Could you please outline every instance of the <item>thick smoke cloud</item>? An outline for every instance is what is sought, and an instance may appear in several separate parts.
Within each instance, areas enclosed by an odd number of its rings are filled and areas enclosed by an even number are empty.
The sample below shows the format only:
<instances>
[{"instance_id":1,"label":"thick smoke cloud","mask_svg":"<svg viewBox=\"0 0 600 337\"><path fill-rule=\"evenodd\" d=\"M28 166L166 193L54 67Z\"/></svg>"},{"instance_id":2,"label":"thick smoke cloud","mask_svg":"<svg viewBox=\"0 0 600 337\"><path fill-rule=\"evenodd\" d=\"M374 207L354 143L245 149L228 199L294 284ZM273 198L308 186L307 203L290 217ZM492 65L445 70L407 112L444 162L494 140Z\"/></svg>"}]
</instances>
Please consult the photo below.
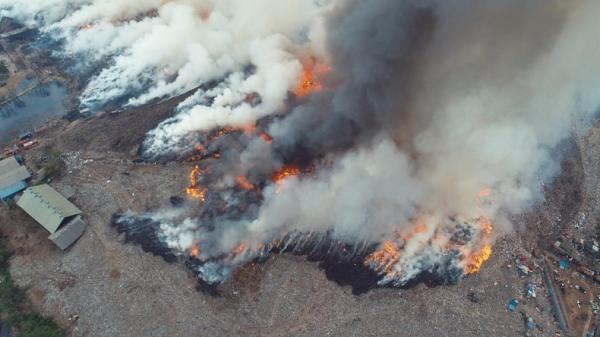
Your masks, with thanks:
<instances>
[{"instance_id":1,"label":"thick smoke cloud","mask_svg":"<svg viewBox=\"0 0 600 337\"><path fill-rule=\"evenodd\" d=\"M349 1L339 5L328 19L327 34L332 72L328 90L318 93L283 117L270 124L268 132L274 138L272 154L257 157L275 158L273 170L292 155L302 152L335 161L334 166L322 165L318 174L309 178L288 180L284 189L272 186L263 191L264 201L254 218L235 222L217 221L221 229L195 238L219 243L219 247L209 249L205 256L212 257L232 251L241 242L255 248L291 232L325 233L350 244L396 240L396 233L410 231L416 219L427 224L426 232L406 246L393 274L402 283L424 270L430 269L448 253L444 248L455 224L447 219L455 217L467 222L482 217L494 219L499 229L509 230L508 216L525 210L540 197L542 184L557 171L550 153L567 136L574 121L589 118L597 109L599 101L598 70L594 61L600 53L594 34L597 25L592 14L600 6L587 0L566 4L561 1L503 1L418 2L414 1L380 2ZM482 201L479 194L485 188L492 190L490 199ZM178 234L176 229L168 239L178 247ZM254 148L249 147L242 156L253 157ZM441 241L438 245L423 245L425 241Z\"/></svg>"},{"instance_id":2,"label":"thick smoke cloud","mask_svg":"<svg viewBox=\"0 0 600 337\"><path fill-rule=\"evenodd\" d=\"M102 68L89 82L81 98L82 105L98 111L109 103L139 105L155 99L176 96L210 81L225 79L227 85L213 88L209 94L213 103L208 110L196 106L186 109L155 131L156 148L174 144L170 139L183 136L192 130L248 122L269 114L280 108L288 90L297 82L302 66L298 58L305 50L318 50L320 4L300 0L277 2L261 0L252 2L236 0L214 2L205 0L187 1L154 0L134 2L121 0L99 1L68 0L23 2L11 0L1 0L2 14L19 18L32 26L39 26L46 35L64 41L64 50L58 54L79 62L78 67L86 69ZM253 107L243 101L248 93L258 93L263 101ZM189 115L206 115L202 123Z\"/></svg>"},{"instance_id":3,"label":"thick smoke cloud","mask_svg":"<svg viewBox=\"0 0 600 337\"><path fill-rule=\"evenodd\" d=\"M197 258L207 262L198 269L207 281L221 280L234 267L260 254L275 242L299 240L308 236L325 237L364 249L388 241L402 251L389 269L373 263L372 267L385 275L384 282L403 283L421 272L434 270L450 259L463 268L480 248L487 228L477 225L482 219L492 219L497 230L510 230L509 215L526 210L540 198L542 183L556 174L557 166L551 155L576 122L588 120L600 104L600 45L595 34L600 3L589 0L564 1L554 0L367 1L343 0L325 2L295 1L146 1L134 4L123 1L58 1L51 11L45 1L23 3L0 0L4 15L13 15L42 28L48 35L66 39L63 56L76 58L87 54L90 65L105 65L89 82L81 103L97 108L124 99L132 106L198 89L170 117L149 133L143 147L147 159L188 151L199 143L218 148L222 155L206 179L210 188L231 210L246 202L244 210L217 215L210 211L164 216L153 212L152 219L161 223L162 238L174 249L185 252L198 245ZM206 133L221 127L245 127L256 123L272 137L272 144L240 136L242 146L204 142ZM299 100L290 95L308 62L314 61L331 69L321 80L323 89ZM286 163L310 165L312 173L290 178L278 184L264 181ZM237 197L235 178L241 174L261 186L260 196L250 201ZM457 233L464 227L472 228L464 240Z\"/></svg>"}]
</instances>

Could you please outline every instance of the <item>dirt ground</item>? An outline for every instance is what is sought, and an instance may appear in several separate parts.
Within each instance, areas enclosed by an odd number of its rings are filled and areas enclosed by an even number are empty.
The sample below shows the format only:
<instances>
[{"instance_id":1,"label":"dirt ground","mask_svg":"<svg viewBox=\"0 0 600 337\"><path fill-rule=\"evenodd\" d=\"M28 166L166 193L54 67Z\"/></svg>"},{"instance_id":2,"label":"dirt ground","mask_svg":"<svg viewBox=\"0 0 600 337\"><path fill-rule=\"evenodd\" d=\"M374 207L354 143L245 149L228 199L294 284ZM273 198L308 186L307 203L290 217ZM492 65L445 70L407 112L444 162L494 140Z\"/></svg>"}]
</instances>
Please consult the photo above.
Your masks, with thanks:
<instances>
[{"instance_id":1,"label":"dirt ground","mask_svg":"<svg viewBox=\"0 0 600 337\"><path fill-rule=\"evenodd\" d=\"M171 196L182 195L190 166L186 164L155 165L134 163L137 148L146 132L167 116L182 97L164 103L137 108L121 114L107 114L74 122L58 121L40 137L41 146L25 154L26 163L35 173L43 156L52 150L60 150L66 163L63 176L50 183L59 191L74 195L73 202L83 210L89 226L83 237L65 253L53 246L44 230L21 211L3 206L0 210L0 230L6 235L15 254L11 261L11 273L17 284L28 289L27 294L37 309L55 318L75 336L111 337L120 336L165 336L174 337L211 336L474 336L554 336L558 329L541 275L544 256L556 238L569 231L594 231L598 200L600 129L594 129L564 145L562 173L556 181L546 187L546 198L532 212L515 218L516 230L499 238L492 258L477 275L470 276L457 285L429 287L422 283L409 289L374 289L361 295L353 295L351 290L330 280L317 264L298 256L286 255L273 256L265 263L248 265L222 287L220 296L211 296L196 290L196 281L182 263L168 263L132 244L127 244L110 225L112 215L119 210L144 211L167 205ZM581 301L581 308L569 306L570 318L579 317L586 323L578 324L576 336L593 327L592 303ZM589 299L596 303L597 285L585 279ZM589 214L587 228L572 229L582 213ZM515 312L507 311L507 302L515 298L520 302ZM537 298L526 297L527 285L536 285ZM569 291L582 275L571 272L561 277L574 280ZM529 315L537 326L528 332L525 321ZM525 265L533 271L526 275L518 270L518 265ZM552 269L558 269L556 262L551 262Z\"/></svg>"}]
</instances>

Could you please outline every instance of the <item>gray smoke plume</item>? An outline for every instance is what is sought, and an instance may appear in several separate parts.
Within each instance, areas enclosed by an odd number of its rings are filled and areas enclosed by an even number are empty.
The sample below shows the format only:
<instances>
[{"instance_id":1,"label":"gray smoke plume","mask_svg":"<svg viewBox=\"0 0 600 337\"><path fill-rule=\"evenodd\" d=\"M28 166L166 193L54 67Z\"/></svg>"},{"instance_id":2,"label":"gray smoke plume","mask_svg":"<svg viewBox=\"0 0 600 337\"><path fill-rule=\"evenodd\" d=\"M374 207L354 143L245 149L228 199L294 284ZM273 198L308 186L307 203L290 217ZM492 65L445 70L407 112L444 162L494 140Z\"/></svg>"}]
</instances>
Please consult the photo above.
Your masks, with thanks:
<instances>
[{"instance_id":1,"label":"gray smoke plume","mask_svg":"<svg viewBox=\"0 0 600 337\"><path fill-rule=\"evenodd\" d=\"M127 95L132 106L157 98L171 97L200 86L196 93L178 107L174 115L149 133L142 150L150 160L174 153L186 153L201 144L206 153L219 152L220 158L199 164L209 173L195 175L209 195L195 210L179 216L152 216L160 225L161 238L172 248L204 262L198 267L201 278L213 282L226 278L231 269L276 248L333 241L352 247L354 255L366 254L365 263L383 276L382 283L403 284L422 272L434 272L448 262L470 273L493 241L490 220L496 232L510 230L509 215L524 211L540 198L542 184L558 170L551 156L558 143L567 137L575 122L588 121L600 104L600 45L595 33L599 26L594 16L600 9L600 3L590 0L538 0L378 1L338 0L321 2L235 1L149 1L135 6L121 1L59 1L64 12L45 12L41 1L26 5L0 0L5 15L15 15L46 28L47 33L73 37L65 46L65 55L93 54L112 61L90 83L81 101L96 106ZM310 62L329 70L319 75L320 89L303 98L292 94ZM304 173L272 182L269 177L287 164L299 165ZM267 142L251 132L234 131L253 125L270 136ZM211 132L224 127L235 128L228 137L211 137ZM240 175L253 185L251 193L240 190Z\"/></svg>"}]
</instances>

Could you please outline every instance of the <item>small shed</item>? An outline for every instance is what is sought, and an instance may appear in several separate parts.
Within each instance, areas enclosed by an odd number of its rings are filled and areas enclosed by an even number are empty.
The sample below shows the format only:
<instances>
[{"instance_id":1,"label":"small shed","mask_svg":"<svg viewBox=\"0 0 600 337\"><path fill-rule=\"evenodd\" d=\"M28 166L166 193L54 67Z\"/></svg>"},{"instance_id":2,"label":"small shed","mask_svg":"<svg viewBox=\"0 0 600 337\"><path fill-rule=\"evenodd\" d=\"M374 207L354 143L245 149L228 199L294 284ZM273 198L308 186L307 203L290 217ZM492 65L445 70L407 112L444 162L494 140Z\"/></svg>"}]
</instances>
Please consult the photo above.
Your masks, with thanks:
<instances>
[{"instance_id":1,"label":"small shed","mask_svg":"<svg viewBox=\"0 0 600 337\"><path fill-rule=\"evenodd\" d=\"M15 156L0 161L0 199L6 199L13 196L27 187L26 180L30 178L31 176L30 172L16 160Z\"/></svg>"},{"instance_id":2,"label":"small shed","mask_svg":"<svg viewBox=\"0 0 600 337\"><path fill-rule=\"evenodd\" d=\"M50 186L45 184L26 189L21 197L16 203L20 207L47 230L50 234L49 239L53 241L58 247L64 250L74 243L84 232L86 225L81 218L81 211L59 193Z\"/></svg>"}]
</instances>

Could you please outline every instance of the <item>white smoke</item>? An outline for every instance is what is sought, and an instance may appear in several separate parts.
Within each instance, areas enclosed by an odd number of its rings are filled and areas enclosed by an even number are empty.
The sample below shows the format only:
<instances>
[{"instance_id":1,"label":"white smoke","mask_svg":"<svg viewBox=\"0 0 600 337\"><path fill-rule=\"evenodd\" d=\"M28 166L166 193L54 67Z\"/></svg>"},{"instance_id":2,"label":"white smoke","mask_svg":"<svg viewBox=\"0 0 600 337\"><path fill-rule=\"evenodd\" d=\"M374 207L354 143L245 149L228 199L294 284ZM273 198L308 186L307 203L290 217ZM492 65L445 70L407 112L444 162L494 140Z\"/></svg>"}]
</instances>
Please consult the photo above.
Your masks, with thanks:
<instances>
[{"instance_id":1,"label":"white smoke","mask_svg":"<svg viewBox=\"0 0 600 337\"><path fill-rule=\"evenodd\" d=\"M82 105L98 110L107 103L125 99L127 104L140 105L154 99L173 97L213 80L226 78L227 86L214 89L211 96L214 102L210 107L196 106L180 110L180 114L155 130L150 146L164 152L164 146L174 146L183 135L193 130L206 130L219 126L251 123L281 108L288 91L296 84L302 69L299 58L310 50L318 50L322 4L300 0L282 2L263 0L249 2L241 0L218 1L198 0L194 1L182 0L167 1L159 0L133 2L124 0L96 1L78 1L72 0L23 2L14 0L2 0L0 4L1 14L18 18L33 26L40 26L43 32L55 38L64 39L63 55L90 66L104 65L103 69L90 80L81 98ZM244 99L251 94L259 94L262 103L250 106ZM248 65L253 65L252 73L247 71Z\"/></svg>"},{"instance_id":2,"label":"white smoke","mask_svg":"<svg viewBox=\"0 0 600 337\"><path fill-rule=\"evenodd\" d=\"M256 255L263 245L293 234L323 233L349 244L376 244L388 239L403 247L402 257L390 277L404 281L428 268L447 252L453 227L460 222L470 223L482 217L493 219L498 228L509 230L508 215L524 211L539 199L543 182L556 173L557 164L551 155L558 144L567 137L573 124L594 115L600 104L600 46L596 32L600 26L593 14L600 12L600 2L590 0L562 1L475 0L382 1L342 0L323 2L301 0L219 1L186 0L130 2L122 0L102 1L34 1L0 0L1 13L40 26L45 33L65 40L63 56L106 66L89 81L81 103L94 107L125 99L128 105L140 105L156 99L170 98L201 87L176 109L176 113L149 133L143 149L152 157L194 146L188 139L199 132L227 126L238 127L252 124L264 117L276 115L266 130L274 138L273 146L249 141L246 148L222 162L236 174L260 169L261 173L278 170L289 155L300 148L314 159L315 173L285 180L282 185L267 183L262 192L262 203L250 218L217 220L216 230L209 230L205 219L152 216L160 221L165 241L182 252L200 243L203 259L217 259L244 244L248 254L235 256L236 264ZM332 71L326 89L296 107L288 107L289 93L299 81L304 59L314 57L330 64ZM212 281L227 273L212 260L200 272ZM406 244L397 242L414 228L415 220L426 226ZM481 190L490 189L491 195L479 196ZM254 94L260 98L258 102L247 99ZM465 250L478 249L476 241Z\"/></svg>"},{"instance_id":3,"label":"white smoke","mask_svg":"<svg viewBox=\"0 0 600 337\"><path fill-rule=\"evenodd\" d=\"M458 215L464 222L483 217L494 219L500 229L509 230L507 216L525 210L540 198L542 184L557 171L557 165L552 156L553 150L569 133L574 122L589 119L600 106L600 68L594 62L600 55L600 49L595 32L598 26L593 14L600 9L600 4L589 1L581 1L569 6L556 2L543 9L531 7L526 15L517 12L524 9L516 3L496 4L492 2L473 6L477 16L472 23L463 21L464 14L458 5L438 5L439 26L417 63L413 64L410 97L404 102L394 99L381 102L384 117L391 113L391 128L381 132L376 138L338 157L333 168L321 167L317 176L289 179L283 188L273 185L263 190L264 201L255 219L244 223L227 223L215 240L220 245L206 253L207 257L232 251L241 242L255 249L291 232L310 233L329 233L334 239L352 243L396 240L396 233L410 230L415 219L423 220L428 229L406 245L393 273L386 275L401 284L439 260L449 237L440 233L455 225L447 219ZM324 133L322 142L335 141L339 133L307 127L310 115L304 107L270 126L269 132L277 140L295 142ZM490 188L492 195L485 202L478 197L479 191ZM410 105L409 118L395 118L406 108L402 103ZM402 94L401 87L389 86L387 95ZM477 23L488 22L488 29L471 31ZM340 89L334 98L347 102L349 98ZM515 16L511 27L507 25L504 16ZM202 240L213 236L202 233L196 239ZM173 235L170 242L177 245L178 237ZM423 242L439 242L434 246ZM399 106L384 106L390 102Z\"/></svg>"}]
</instances>

